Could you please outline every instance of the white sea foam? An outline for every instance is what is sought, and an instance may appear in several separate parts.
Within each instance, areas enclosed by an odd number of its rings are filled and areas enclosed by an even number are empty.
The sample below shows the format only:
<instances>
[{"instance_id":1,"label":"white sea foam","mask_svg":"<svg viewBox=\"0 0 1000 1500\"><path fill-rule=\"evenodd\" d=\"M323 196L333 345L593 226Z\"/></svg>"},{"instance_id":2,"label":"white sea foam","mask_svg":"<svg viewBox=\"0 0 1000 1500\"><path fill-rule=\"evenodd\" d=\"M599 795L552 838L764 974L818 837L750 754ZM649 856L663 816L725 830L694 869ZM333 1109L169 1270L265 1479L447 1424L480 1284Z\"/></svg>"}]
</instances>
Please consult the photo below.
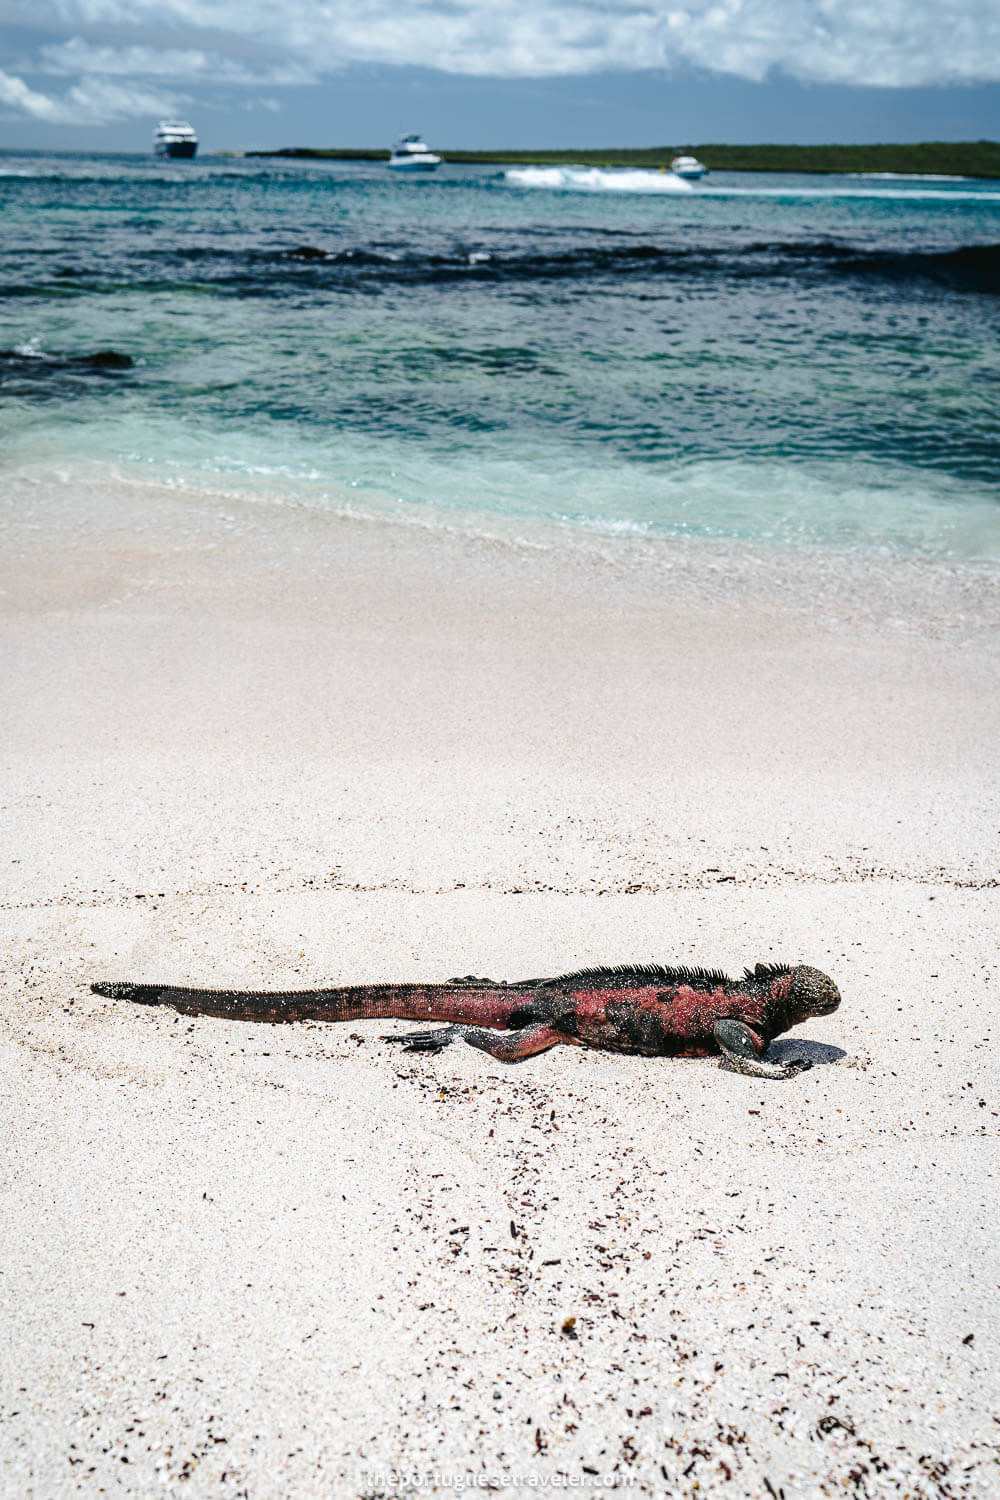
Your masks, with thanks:
<instances>
[{"instance_id":1,"label":"white sea foam","mask_svg":"<svg viewBox=\"0 0 1000 1500\"><path fill-rule=\"evenodd\" d=\"M903 201L914 204L927 201L945 201L949 202L974 201L989 207L1000 206L1000 192L989 188L974 190L936 188L921 186L910 188L861 184L856 177L850 184L845 179L843 184L806 185L798 183L781 186L749 186L720 184L716 180L711 187L701 187L699 196L794 200L799 199Z\"/></svg>"},{"instance_id":2,"label":"white sea foam","mask_svg":"<svg viewBox=\"0 0 1000 1500\"><path fill-rule=\"evenodd\" d=\"M661 195L696 193L705 197L739 197L757 199L866 199L917 202L931 200L993 202L1000 204L1000 192L988 187L957 190L942 185L951 182L974 181L967 178L949 177L942 174L845 174L842 179L813 184L799 182L771 185L720 182L717 177L696 187L667 170L616 169L531 166L505 169L504 180L513 187L567 191ZM924 184L941 183L940 189Z\"/></svg>"},{"instance_id":3,"label":"white sea foam","mask_svg":"<svg viewBox=\"0 0 1000 1500\"><path fill-rule=\"evenodd\" d=\"M693 189L690 183L665 170L660 171L625 169L577 168L565 166L553 167L528 167L506 169L504 176L509 184L519 187L594 192L611 192L653 194L691 193Z\"/></svg>"},{"instance_id":4,"label":"white sea foam","mask_svg":"<svg viewBox=\"0 0 1000 1500\"><path fill-rule=\"evenodd\" d=\"M625 535L648 536L654 534L654 529L651 523L608 515L581 516L574 513L558 516L559 521L588 530L614 535Z\"/></svg>"},{"instance_id":5,"label":"white sea foam","mask_svg":"<svg viewBox=\"0 0 1000 1500\"><path fill-rule=\"evenodd\" d=\"M949 181L966 181L973 180L966 174L922 173L910 173L869 171L867 172L849 172L842 175L850 178L888 180Z\"/></svg>"}]
</instances>

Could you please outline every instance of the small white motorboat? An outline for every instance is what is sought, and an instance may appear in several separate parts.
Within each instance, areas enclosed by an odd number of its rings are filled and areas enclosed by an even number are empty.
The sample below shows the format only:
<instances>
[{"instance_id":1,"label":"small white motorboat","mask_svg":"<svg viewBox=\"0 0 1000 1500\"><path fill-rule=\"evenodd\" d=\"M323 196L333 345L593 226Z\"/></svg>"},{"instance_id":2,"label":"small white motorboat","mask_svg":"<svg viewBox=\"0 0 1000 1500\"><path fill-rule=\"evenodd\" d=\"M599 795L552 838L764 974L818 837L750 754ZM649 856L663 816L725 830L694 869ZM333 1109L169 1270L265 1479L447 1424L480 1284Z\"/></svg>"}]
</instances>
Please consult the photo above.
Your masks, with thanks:
<instances>
[{"instance_id":1,"label":"small white motorboat","mask_svg":"<svg viewBox=\"0 0 1000 1500\"><path fill-rule=\"evenodd\" d=\"M708 170L706 166L693 156L681 154L673 158L670 164L672 172L677 176L685 180L698 180L707 174Z\"/></svg>"},{"instance_id":2,"label":"small white motorboat","mask_svg":"<svg viewBox=\"0 0 1000 1500\"><path fill-rule=\"evenodd\" d=\"M411 173L420 173L433 172L441 165L443 158L430 150L420 135L408 135L402 137L393 144L387 166L392 170Z\"/></svg>"}]
</instances>

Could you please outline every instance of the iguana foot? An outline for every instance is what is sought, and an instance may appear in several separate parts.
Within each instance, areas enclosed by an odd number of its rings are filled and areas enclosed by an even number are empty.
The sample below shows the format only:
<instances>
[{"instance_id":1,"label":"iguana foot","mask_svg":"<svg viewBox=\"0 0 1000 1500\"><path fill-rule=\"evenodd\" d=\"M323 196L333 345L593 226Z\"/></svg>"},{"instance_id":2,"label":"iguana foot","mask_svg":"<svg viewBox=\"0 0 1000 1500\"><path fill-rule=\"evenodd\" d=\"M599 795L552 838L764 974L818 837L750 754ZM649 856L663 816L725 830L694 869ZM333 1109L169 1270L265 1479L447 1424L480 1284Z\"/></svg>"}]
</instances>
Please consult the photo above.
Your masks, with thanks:
<instances>
[{"instance_id":1,"label":"iguana foot","mask_svg":"<svg viewBox=\"0 0 1000 1500\"><path fill-rule=\"evenodd\" d=\"M470 1028L455 1024L441 1027L431 1030L407 1033L387 1034L383 1036L382 1040L403 1045L403 1050L436 1052L456 1041L462 1039L464 1032Z\"/></svg>"},{"instance_id":2,"label":"iguana foot","mask_svg":"<svg viewBox=\"0 0 1000 1500\"><path fill-rule=\"evenodd\" d=\"M809 1059L796 1059L776 1063L759 1060L749 1060L724 1054L719 1066L724 1070L755 1077L781 1080L788 1079L811 1068L813 1064Z\"/></svg>"},{"instance_id":3,"label":"iguana foot","mask_svg":"<svg viewBox=\"0 0 1000 1500\"><path fill-rule=\"evenodd\" d=\"M766 1061L763 1056L763 1042L745 1023L734 1020L721 1020L714 1026L714 1038L722 1054L721 1068L749 1076L776 1079L787 1079L812 1067L812 1062L807 1059L794 1059L776 1063Z\"/></svg>"},{"instance_id":4,"label":"iguana foot","mask_svg":"<svg viewBox=\"0 0 1000 1500\"><path fill-rule=\"evenodd\" d=\"M447 983L452 986L489 986L502 989L507 987L507 981L497 981L490 978L468 975L449 979Z\"/></svg>"}]
</instances>

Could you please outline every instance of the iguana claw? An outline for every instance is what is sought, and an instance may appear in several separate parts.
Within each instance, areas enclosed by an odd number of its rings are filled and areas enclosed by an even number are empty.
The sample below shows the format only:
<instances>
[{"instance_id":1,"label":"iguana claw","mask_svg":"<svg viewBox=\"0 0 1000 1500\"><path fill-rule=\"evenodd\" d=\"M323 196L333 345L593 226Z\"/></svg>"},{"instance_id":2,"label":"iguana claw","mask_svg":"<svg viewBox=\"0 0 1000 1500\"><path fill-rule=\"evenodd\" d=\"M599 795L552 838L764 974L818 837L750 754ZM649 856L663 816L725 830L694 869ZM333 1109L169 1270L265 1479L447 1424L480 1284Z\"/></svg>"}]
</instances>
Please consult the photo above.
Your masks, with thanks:
<instances>
[{"instance_id":1,"label":"iguana claw","mask_svg":"<svg viewBox=\"0 0 1000 1500\"><path fill-rule=\"evenodd\" d=\"M797 1059L779 1062L769 1062L764 1060L737 1058L724 1054L720 1063L720 1069L750 1076L782 1080L791 1078L813 1067L813 1061L806 1059Z\"/></svg>"}]
</instances>

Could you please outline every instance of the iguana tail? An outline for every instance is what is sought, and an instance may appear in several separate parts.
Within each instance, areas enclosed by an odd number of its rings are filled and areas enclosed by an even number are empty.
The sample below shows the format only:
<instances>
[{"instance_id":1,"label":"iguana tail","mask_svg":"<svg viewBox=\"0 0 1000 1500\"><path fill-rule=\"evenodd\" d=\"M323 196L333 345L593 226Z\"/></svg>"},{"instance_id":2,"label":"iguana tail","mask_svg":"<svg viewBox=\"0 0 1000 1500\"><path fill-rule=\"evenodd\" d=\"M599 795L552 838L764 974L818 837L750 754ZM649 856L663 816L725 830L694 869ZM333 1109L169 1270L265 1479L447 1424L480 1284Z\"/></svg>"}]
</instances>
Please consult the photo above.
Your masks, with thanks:
<instances>
[{"instance_id":1,"label":"iguana tail","mask_svg":"<svg viewBox=\"0 0 1000 1500\"><path fill-rule=\"evenodd\" d=\"M335 1022L381 1019L437 1020L505 1029L522 1025L534 993L530 988L507 988L490 980L464 980L435 985L388 984L287 992L227 991L124 982L93 982L91 992L113 999L125 999L139 1004L168 1006L183 1014L211 1016L235 1020L278 1023L312 1020Z\"/></svg>"}]
</instances>

